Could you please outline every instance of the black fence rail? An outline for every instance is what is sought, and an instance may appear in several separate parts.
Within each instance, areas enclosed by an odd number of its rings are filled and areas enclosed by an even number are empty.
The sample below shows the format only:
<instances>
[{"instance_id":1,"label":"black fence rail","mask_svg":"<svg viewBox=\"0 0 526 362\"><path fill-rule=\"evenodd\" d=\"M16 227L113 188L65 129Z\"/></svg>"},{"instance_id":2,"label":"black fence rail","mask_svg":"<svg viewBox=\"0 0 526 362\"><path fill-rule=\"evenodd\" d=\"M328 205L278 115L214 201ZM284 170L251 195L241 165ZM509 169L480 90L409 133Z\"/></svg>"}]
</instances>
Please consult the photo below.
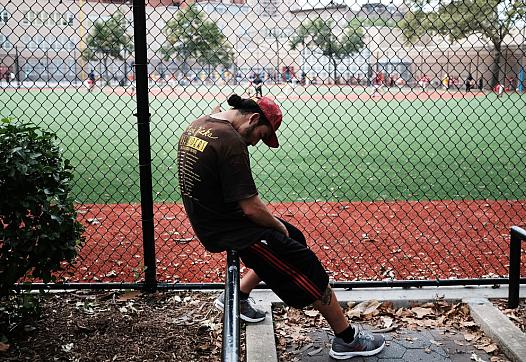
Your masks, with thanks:
<instances>
[{"instance_id":1,"label":"black fence rail","mask_svg":"<svg viewBox=\"0 0 526 362\"><path fill-rule=\"evenodd\" d=\"M526 159L526 125L524 85L525 37L524 1L454 1L424 5L418 1L348 5L336 2L317 3L291 0L173 1L146 1L0 0L0 116L29 120L57 133L65 155L75 167L75 193L80 220L86 227L86 240L75 268L57 274L58 283L47 288L212 288L223 286L226 255L206 253L195 236L180 204L175 151L179 136L188 123L220 104L232 93L254 96L256 79L263 80L262 94L274 98L284 111L284 122L279 131L281 146L276 152L257 146L250 155L258 191L276 215L302 228L311 246L330 273L335 287L431 285L500 284L508 283L508 232L513 225L524 226L526 215L525 175ZM42 288L39 283L20 288ZM525 274L525 262L518 268Z\"/></svg>"},{"instance_id":2,"label":"black fence rail","mask_svg":"<svg viewBox=\"0 0 526 362\"><path fill-rule=\"evenodd\" d=\"M509 285L508 308L517 308L519 304L519 293L521 280L520 275L521 249L521 243L526 240L526 230L515 226L511 228L510 235L510 260Z\"/></svg>"}]
</instances>

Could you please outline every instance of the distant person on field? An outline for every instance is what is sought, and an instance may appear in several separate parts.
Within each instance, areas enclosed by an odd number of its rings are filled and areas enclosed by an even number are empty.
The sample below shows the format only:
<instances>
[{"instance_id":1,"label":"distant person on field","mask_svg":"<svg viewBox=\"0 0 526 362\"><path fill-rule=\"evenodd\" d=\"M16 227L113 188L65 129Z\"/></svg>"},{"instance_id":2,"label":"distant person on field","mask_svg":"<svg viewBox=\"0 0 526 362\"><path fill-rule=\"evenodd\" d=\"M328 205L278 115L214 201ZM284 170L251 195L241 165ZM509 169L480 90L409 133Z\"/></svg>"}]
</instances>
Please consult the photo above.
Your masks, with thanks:
<instances>
[{"instance_id":1,"label":"distant person on field","mask_svg":"<svg viewBox=\"0 0 526 362\"><path fill-rule=\"evenodd\" d=\"M446 72L444 76L442 79L442 84L445 90L449 90L449 86L450 80L449 76Z\"/></svg>"},{"instance_id":2,"label":"distant person on field","mask_svg":"<svg viewBox=\"0 0 526 362\"><path fill-rule=\"evenodd\" d=\"M93 89L95 85L96 80L94 70L92 70L88 75L87 84L88 88L88 92L91 92Z\"/></svg>"},{"instance_id":3,"label":"distant person on field","mask_svg":"<svg viewBox=\"0 0 526 362\"><path fill-rule=\"evenodd\" d=\"M470 92L473 87L474 89L474 83L475 81L471 73L469 73L468 76L465 81L466 92Z\"/></svg>"},{"instance_id":4,"label":"distant person on field","mask_svg":"<svg viewBox=\"0 0 526 362\"><path fill-rule=\"evenodd\" d=\"M423 91L425 92L430 82L430 81L429 77L425 74L420 78L419 83L419 84Z\"/></svg>"},{"instance_id":5,"label":"distant person on field","mask_svg":"<svg viewBox=\"0 0 526 362\"><path fill-rule=\"evenodd\" d=\"M255 94L256 98L258 96L262 97L263 95L262 91L263 81L258 73L253 81L253 82L255 90Z\"/></svg>"},{"instance_id":6,"label":"distant person on field","mask_svg":"<svg viewBox=\"0 0 526 362\"><path fill-rule=\"evenodd\" d=\"M384 81L384 78L383 73L379 72L375 75L375 77L373 81L373 95L371 96L375 97L377 93L379 97L380 95L381 97L380 89L383 85Z\"/></svg>"},{"instance_id":7,"label":"distant person on field","mask_svg":"<svg viewBox=\"0 0 526 362\"><path fill-rule=\"evenodd\" d=\"M236 250L246 267L250 268L240 281L240 318L251 323L263 321L267 315L250 304L249 294L262 280L288 305L297 308L314 307L326 318L335 335L329 355L337 359L346 359L356 356L369 356L381 351L386 343L383 337L350 325L329 284L329 277L319 260L309 247L302 232L292 225L274 216L260 198L252 173L248 147L257 145L261 141L271 148L277 148L279 144L276 133L282 122L282 112L277 104L267 96L256 99L243 99L235 94L228 98L229 109L222 111L218 105L210 115L206 115L192 122L180 137L178 148L178 166L179 184L184 206L193 229L203 246L210 252L218 253L230 249ZM223 311L225 302L225 293L221 292L215 300L214 305Z\"/></svg>"}]
</instances>

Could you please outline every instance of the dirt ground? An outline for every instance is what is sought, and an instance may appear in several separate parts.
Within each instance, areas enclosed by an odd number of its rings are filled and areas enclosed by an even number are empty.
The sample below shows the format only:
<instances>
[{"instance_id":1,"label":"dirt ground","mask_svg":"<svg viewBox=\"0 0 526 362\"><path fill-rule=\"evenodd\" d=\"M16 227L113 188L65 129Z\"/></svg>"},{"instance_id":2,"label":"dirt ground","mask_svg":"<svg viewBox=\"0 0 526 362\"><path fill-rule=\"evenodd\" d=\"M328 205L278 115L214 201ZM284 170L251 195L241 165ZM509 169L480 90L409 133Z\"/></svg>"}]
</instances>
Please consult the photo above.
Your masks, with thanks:
<instances>
[{"instance_id":1,"label":"dirt ground","mask_svg":"<svg viewBox=\"0 0 526 362\"><path fill-rule=\"evenodd\" d=\"M0 305L0 331L9 330L7 339L0 343L0 360L5 361L201 361L220 361L222 341L222 313L213 307L212 302L216 293L198 292L167 292L142 295L137 291L123 292L106 291L101 293L81 292L50 294L41 297L41 311L38 317L16 322L9 319L6 310L7 306L5 302ZM240 339L244 341L244 327ZM242 352L244 357L244 343L242 341Z\"/></svg>"},{"instance_id":2,"label":"dirt ground","mask_svg":"<svg viewBox=\"0 0 526 362\"><path fill-rule=\"evenodd\" d=\"M518 328L522 330L523 333L526 333L526 300L524 299L520 300L519 305L516 309L507 309L507 299L498 299L492 301L494 305L496 305Z\"/></svg>"},{"instance_id":3,"label":"dirt ground","mask_svg":"<svg viewBox=\"0 0 526 362\"><path fill-rule=\"evenodd\" d=\"M142 294L137 291L118 292L114 291L92 292L79 291L66 293L31 294L38 302L27 301L21 308L13 310L12 303L0 301L0 352L0 360L7 361L220 361L222 338L222 313L214 308L212 303L217 293L207 292L161 292L153 294ZM507 361L494 342L484 335L472 320L465 304L449 304L440 298L430 303L403 308L396 308L391 304L371 300L357 304L349 303L345 309L346 316L353 322L364 323L383 332L395 332L402 327L415 330L443 328L463 335L467 343L492 356L491 362ZM294 361L299 351L308 347L311 341L308 333L315 329L329 330L328 325L318 312L312 309L300 310L284 307L275 307L273 313L277 347L280 361ZM506 300L494 300L496 304L524 331L526 323L526 303L523 299L517 310L505 310ZM31 310L34 315L22 319L13 317L22 314L21 309ZM244 361L244 328L241 328L241 354Z\"/></svg>"}]
</instances>

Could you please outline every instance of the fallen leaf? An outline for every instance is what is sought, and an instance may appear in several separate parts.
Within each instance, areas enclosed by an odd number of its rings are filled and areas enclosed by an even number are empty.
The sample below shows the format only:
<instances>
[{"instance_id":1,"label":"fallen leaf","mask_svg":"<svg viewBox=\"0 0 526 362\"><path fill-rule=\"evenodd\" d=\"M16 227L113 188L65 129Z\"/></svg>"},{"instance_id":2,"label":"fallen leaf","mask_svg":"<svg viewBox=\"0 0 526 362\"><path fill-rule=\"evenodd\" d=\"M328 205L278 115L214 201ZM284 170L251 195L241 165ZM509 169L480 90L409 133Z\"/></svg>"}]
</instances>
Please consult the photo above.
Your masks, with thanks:
<instances>
[{"instance_id":1,"label":"fallen leaf","mask_svg":"<svg viewBox=\"0 0 526 362\"><path fill-rule=\"evenodd\" d=\"M393 319L389 317L381 316L381 317L383 328L389 328L391 327L393 323Z\"/></svg>"},{"instance_id":2,"label":"fallen leaf","mask_svg":"<svg viewBox=\"0 0 526 362\"><path fill-rule=\"evenodd\" d=\"M483 348L483 350L487 353L491 353L497 350L498 350L498 346L495 344L493 343Z\"/></svg>"},{"instance_id":3,"label":"fallen leaf","mask_svg":"<svg viewBox=\"0 0 526 362\"><path fill-rule=\"evenodd\" d=\"M465 321L460 324L464 327L470 328L471 327L475 327L478 325L475 322L471 321Z\"/></svg>"},{"instance_id":4,"label":"fallen leaf","mask_svg":"<svg viewBox=\"0 0 526 362\"><path fill-rule=\"evenodd\" d=\"M319 313L319 311L315 310L308 310L304 311L304 314L310 317L316 317Z\"/></svg>"},{"instance_id":5,"label":"fallen leaf","mask_svg":"<svg viewBox=\"0 0 526 362\"><path fill-rule=\"evenodd\" d=\"M416 318L420 318L420 319L428 315L429 315L433 314L433 310L429 308L415 307L410 309L412 310L411 311L418 317Z\"/></svg>"},{"instance_id":6,"label":"fallen leaf","mask_svg":"<svg viewBox=\"0 0 526 362\"><path fill-rule=\"evenodd\" d=\"M319 353L323 350L322 348L318 348L314 350L307 353L309 356L313 356Z\"/></svg>"},{"instance_id":7,"label":"fallen leaf","mask_svg":"<svg viewBox=\"0 0 526 362\"><path fill-rule=\"evenodd\" d=\"M188 238L179 238L175 239L175 242L181 243L185 243L190 242L195 239L192 237Z\"/></svg>"},{"instance_id":8,"label":"fallen leaf","mask_svg":"<svg viewBox=\"0 0 526 362\"><path fill-rule=\"evenodd\" d=\"M355 317L359 318L363 316L369 316L376 315L379 313L378 308L379 308L381 304L379 301L375 300L368 300L370 301L365 301L358 304L348 311L347 314L350 318Z\"/></svg>"},{"instance_id":9,"label":"fallen leaf","mask_svg":"<svg viewBox=\"0 0 526 362\"><path fill-rule=\"evenodd\" d=\"M140 291L129 291L119 296L116 300L117 301L126 301L137 298L141 293Z\"/></svg>"},{"instance_id":10,"label":"fallen leaf","mask_svg":"<svg viewBox=\"0 0 526 362\"><path fill-rule=\"evenodd\" d=\"M473 334L470 333L466 333L465 335L464 333L464 337L466 341L472 341L477 339L477 336Z\"/></svg>"},{"instance_id":11,"label":"fallen leaf","mask_svg":"<svg viewBox=\"0 0 526 362\"><path fill-rule=\"evenodd\" d=\"M476 362L486 362L486 361L477 355L473 352L470 357L470 359Z\"/></svg>"},{"instance_id":12,"label":"fallen leaf","mask_svg":"<svg viewBox=\"0 0 526 362\"><path fill-rule=\"evenodd\" d=\"M70 353L74 345L74 343L67 343L69 344L62 345L61 348L64 352L68 353L69 351Z\"/></svg>"}]
</instances>

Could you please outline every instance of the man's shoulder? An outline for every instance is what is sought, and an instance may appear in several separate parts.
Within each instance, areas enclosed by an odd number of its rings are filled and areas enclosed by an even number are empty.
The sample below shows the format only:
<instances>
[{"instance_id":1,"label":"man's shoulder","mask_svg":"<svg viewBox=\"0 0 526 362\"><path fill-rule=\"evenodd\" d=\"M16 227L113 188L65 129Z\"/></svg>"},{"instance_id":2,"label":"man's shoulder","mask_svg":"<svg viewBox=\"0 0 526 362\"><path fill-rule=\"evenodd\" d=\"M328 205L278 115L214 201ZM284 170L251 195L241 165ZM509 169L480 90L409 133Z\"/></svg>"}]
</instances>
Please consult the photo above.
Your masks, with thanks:
<instances>
[{"instance_id":1,"label":"man's shoulder","mask_svg":"<svg viewBox=\"0 0 526 362\"><path fill-rule=\"evenodd\" d=\"M207 138L207 141L211 141L215 140L219 141L218 144L231 148L240 147L246 147L242 137L233 127L231 123L225 120L217 119L209 115L207 115L195 120L188 126L187 131L188 132L201 137Z\"/></svg>"}]
</instances>

